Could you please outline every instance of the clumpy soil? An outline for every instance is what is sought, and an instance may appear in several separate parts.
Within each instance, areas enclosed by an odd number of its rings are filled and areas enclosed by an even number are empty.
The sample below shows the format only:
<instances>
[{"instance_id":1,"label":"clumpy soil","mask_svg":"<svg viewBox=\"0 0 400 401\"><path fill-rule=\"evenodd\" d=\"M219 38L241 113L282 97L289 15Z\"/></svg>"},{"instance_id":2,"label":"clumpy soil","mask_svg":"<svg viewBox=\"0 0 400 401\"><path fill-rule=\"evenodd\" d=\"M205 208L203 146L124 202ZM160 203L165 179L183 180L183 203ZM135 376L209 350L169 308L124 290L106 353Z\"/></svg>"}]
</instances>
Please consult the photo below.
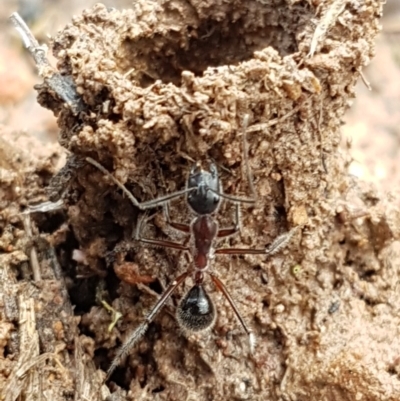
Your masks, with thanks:
<instances>
[{"instance_id":1,"label":"clumpy soil","mask_svg":"<svg viewBox=\"0 0 400 401\"><path fill-rule=\"evenodd\" d=\"M52 178L59 155L31 161L26 155L2 165L0 236L2 249L0 382L4 399L33 398L35 393L51 394L51 399L192 400L396 400L400 399L399 264L400 217L397 193L383 194L346 173L350 160L345 146L341 146L340 126L363 68L372 58L381 10L381 0L329 1L141 1L135 2L132 9L121 11L98 5L78 16L54 38L52 46L59 72L73 81L81 100L77 107L67 107L45 83L38 87L39 102L58 116L59 141L68 151L66 165ZM230 291L244 319L254 330L258 342L254 354L249 356L248 341L226 300L210 283L205 286L217 306L218 316L214 329L192 336L179 330L174 314L177 303L191 286L191 279L179 288L135 348L103 386L104 373L127 335L135 328L163 290L189 263L179 252L139 244L131 239L141 213L107 176L84 160L86 156L97 160L142 202L183 188L192 162L214 160L218 167L226 194L250 195L244 166L243 133L245 129L249 147L249 161L258 198L255 207L242 207L242 233L227 240L224 245L263 248L284 232L299 227L288 247L273 256L216 257L213 267ZM168 228L161 209L153 209L146 217L146 238L183 240ZM36 212L24 226L20 213L28 203L45 200L45 186L50 201L64 200L62 209L45 214ZM183 198L171 204L171 219L187 223L192 217ZM233 208L226 202L217 215L221 225L232 225ZM104 300L123 316L110 331L111 317L104 305ZM9 138L10 158L16 145ZM29 261L36 275L30 278Z\"/></svg>"}]
</instances>

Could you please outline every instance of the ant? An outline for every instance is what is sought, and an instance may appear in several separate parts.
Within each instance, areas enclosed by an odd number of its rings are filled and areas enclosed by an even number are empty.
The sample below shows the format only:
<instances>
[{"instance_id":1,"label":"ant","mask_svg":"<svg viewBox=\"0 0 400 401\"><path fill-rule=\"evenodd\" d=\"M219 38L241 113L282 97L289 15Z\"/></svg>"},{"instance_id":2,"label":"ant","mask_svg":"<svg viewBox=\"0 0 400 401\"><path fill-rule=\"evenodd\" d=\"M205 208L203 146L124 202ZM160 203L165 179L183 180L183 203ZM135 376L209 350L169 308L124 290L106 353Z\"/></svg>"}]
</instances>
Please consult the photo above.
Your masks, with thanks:
<instances>
[{"instance_id":1,"label":"ant","mask_svg":"<svg viewBox=\"0 0 400 401\"><path fill-rule=\"evenodd\" d=\"M193 279L194 284L180 302L177 309L177 320L180 326L188 332L200 332L212 328L216 319L216 312L214 304L203 286L205 272L209 275L214 284L227 300L249 338L250 352L253 353L255 342L254 334L244 321L233 299L224 284L210 268L215 255L239 255L252 254L273 255L287 244L295 232L296 228L278 237L265 249L239 248L218 248L214 246L218 240L237 234L240 230L240 204L247 204L254 205L256 201L256 195L251 175L248 158L248 147L244 128L243 135L244 158L251 194L250 198L241 197L224 194L222 189L217 168L214 163L210 163L208 171L202 169L200 163L196 163L190 170L185 189L148 201L140 203L133 196L131 192L102 166L90 157L86 158L87 162L93 165L110 178L128 197L134 206L144 211L163 205L167 223L171 227L187 235L189 240L189 245L171 241L145 238L141 236L142 226L142 219L137 225L135 232L135 239L146 244L184 251L192 257L192 263L187 270L172 281L142 322L129 336L126 342L122 345L107 372L106 381L122 360L146 332L150 324L175 290L191 275ZM195 215L190 224L185 224L171 221L169 214L169 202L173 199L186 195L186 202ZM232 227L220 228L214 216L218 210L223 198L235 204L235 221Z\"/></svg>"}]
</instances>

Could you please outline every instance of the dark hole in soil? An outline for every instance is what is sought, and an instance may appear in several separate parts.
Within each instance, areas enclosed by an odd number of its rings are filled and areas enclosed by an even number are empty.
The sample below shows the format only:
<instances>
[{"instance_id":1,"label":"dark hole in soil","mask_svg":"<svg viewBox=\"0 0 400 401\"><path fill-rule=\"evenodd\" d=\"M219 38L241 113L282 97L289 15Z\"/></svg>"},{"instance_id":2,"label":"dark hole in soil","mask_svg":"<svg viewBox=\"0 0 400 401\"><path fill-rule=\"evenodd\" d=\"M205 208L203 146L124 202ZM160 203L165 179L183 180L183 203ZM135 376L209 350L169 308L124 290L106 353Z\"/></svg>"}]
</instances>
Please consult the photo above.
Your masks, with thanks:
<instances>
[{"instance_id":1,"label":"dark hole in soil","mask_svg":"<svg viewBox=\"0 0 400 401\"><path fill-rule=\"evenodd\" d=\"M289 12L285 4L278 1L275 8L267 8L261 4L259 10L252 10L254 26L249 26L251 18L247 15L238 17L233 10L231 15L219 21L210 17L199 22L199 26L188 26L180 31L171 29L168 33L156 33L151 37L143 37L136 40L126 38L121 48L122 57L120 65L125 65L126 72L132 70L134 79L140 82L142 87L147 87L159 79L166 83L180 84L181 74L184 70L190 71L199 76L208 68L229 65L235 65L243 61L251 59L254 52L272 45L283 57L296 51L294 31L285 29L287 25L299 24L300 16L308 11L299 7L296 11ZM292 20L287 21L288 17Z\"/></svg>"},{"instance_id":2,"label":"dark hole in soil","mask_svg":"<svg viewBox=\"0 0 400 401\"><path fill-rule=\"evenodd\" d=\"M152 390L152 393L159 393L165 390L165 387L161 385L160 386Z\"/></svg>"},{"instance_id":3,"label":"dark hole in soil","mask_svg":"<svg viewBox=\"0 0 400 401\"><path fill-rule=\"evenodd\" d=\"M115 123L117 123L121 118L120 114L113 113L113 109L116 103L109 89L104 87L95 97L94 104L101 105L97 108L96 112L103 117L108 119ZM97 129L97 126L92 128Z\"/></svg>"},{"instance_id":4,"label":"dark hole in soil","mask_svg":"<svg viewBox=\"0 0 400 401\"><path fill-rule=\"evenodd\" d=\"M269 308L270 304L269 300L265 299L262 301L262 303L264 308L267 309Z\"/></svg>"},{"instance_id":5,"label":"dark hole in soil","mask_svg":"<svg viewBox=\"0 0 400 401\"><path fill-rule=\"evenodd\" d=\"M341 279L336 279L333 285L333 289L335 289L336 290L341 288L343 284L343 279L339 278Z\"/></svg>"},{"instance_id":6,"label":"dark hole in soil","mask_svg":"<svg viewBox=\"0 0 400 401\"><path fill-rule=\"evenodd\" d=\"M367 281L371 281L371 278L377 274L378 273L374 270L372 269L367 269L367 270L360 273L359 275L360 279Z\"/></svg>"},{"instance_id":7,"label":"dark hole in soil","mask_svg":"<svg viewBox=\"0 0 400 401\"><path fill-rule=\"evenodd\" d=\"M37 225L40 232L43 233L52 233L59 229L65 221L65 215L63 211L58 212L54 212L50 214L49 213L43 214L45 213L37 213L32 215Z\"/></svg>"},{"instance_id":8,"label":"dark hole in soil","mask_svg":"<svg viewBox=\"0 0 400 401\"><path fill-rule=\"evenodd\" d=\"M108 352L109 351L104 348L99 348L95 350L93 360L97 368L98 367L102 369L102 370L107 371L109 367L110 363Z\"/></svg>"},{"instance_id":9,"label":"dark hole in soil","mask_svg":"<svg viewBox=\"0 0 400 401\"><path fill-rule=\"evenodd\" d=\"M159 294L162 294L163 290L163 289L159 281L160 280L157 280L149 284L149 287L154 291Z\"/></svg>"},{"instance_id":10,"label":"dark hole in soil","mask_svg":"<svg viewBox=\"0 0 400 401\"><path fill-rule=\"evenodd\" d=\"M96 289L99 281L98 277L90 277L92 278L77 280L72 287L68 290L72 304L76 306L75 312L78 314L88 312L95 303L96 295Z\"/></svg>"},{"instance_id":11,"label":"dark hole in soil","mask_svg":"<svg viewBox=\"0 0 400 401\"><path fill-rule=\"evenodd\" d=\"M288 219L287 218L285 207L282 205L275 205L274 208L274 217L277 223L284 222Z\"/></svg>"},{"instance_id":12,"label":"dark hole in soil","mask_svg":"<svg viewBox=\"0 0 400 401\"><path fill-rule=\"evenodd\" d=\"M105 281L107 289L108 294L110 298L110 299L114 299L118 297L118 292L120 284L120 280L119 279L116 275L114 269L110 266L107 270L107 278Z\"/></svg>"},{"instance_id":13,"label":"dark hole in soil","mask_svg":"<svg viewBox=\"0 0 400 401\"><path fill-rule=\"evenodd\" d=\"M281 348L283 347L284 343L284 336L281 329L279 327L273 330L273 337L275 344L276 348L282 349Z\"/></svg>"},{"instance_id":14,"label":"dark hole in soil","mask_svg":"<svg viewBox=\"0 0 400 401\"><path fill-rule=\"evenodd\" d=\"M115 383L120 387L126 390L130 389L129 388L129 384L126 380L127 370L125 366L120 366L115 369L110 378L110 382L111 381ZM106 366L105 370L107 370L109 366Z\"/></svg>"},{"instance_id":15,"label":"dark hole in soil","mask_svg":"<svg viewBox=\"0 0 400 401\"><path fill-rule=\"evenodd\" d=\"M359 298L363 301L364 301L367 306L373 307L379 304L381 302L377 301L379 300L373 299L365 294L361 294Z\"/></svg>"}]
</instances>

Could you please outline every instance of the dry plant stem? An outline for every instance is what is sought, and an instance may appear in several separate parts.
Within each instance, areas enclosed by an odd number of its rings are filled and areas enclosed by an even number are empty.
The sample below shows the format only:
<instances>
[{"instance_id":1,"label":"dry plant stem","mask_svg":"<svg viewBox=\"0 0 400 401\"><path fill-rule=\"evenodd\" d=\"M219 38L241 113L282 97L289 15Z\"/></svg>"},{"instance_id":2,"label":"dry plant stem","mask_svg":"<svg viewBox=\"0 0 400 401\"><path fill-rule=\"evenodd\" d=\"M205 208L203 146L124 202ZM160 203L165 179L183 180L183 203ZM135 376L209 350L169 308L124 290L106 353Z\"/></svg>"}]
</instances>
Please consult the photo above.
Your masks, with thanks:
<instances>
[{"instance_id":1,"label":"dry plant stem","mask_svg":"<svg viewBox=\"0 0 400 401\"><path fill-rule=\"evenodd\" d=\"M245 115L243 122L243 151L244 163L246 167L246 174L249 187L251 193L251 197L253 201L253 203L255 203L257 199L257 194L256 190L254 186L254 182L249 160L249 146L247 138L247 128L249 124L249 115Z\"/></svg>"},{"instance_id":2,"label":"dry plant stem","mask_svg":"<svg viewBox=\"0 0 400 401\"><path fill-rule=\"evenodd\" d=\"M38 256L36 250L34 246L33 245L30 251L30 262L33 274L34 281L39 282L37 281L41 281L41 274L39 261ZM30 215L28 214L24 214L22 220L23 218L23 223L25 231L29 239L32 240L33 236Z\"/></svg>"},{"instance_id":3,"label":"dry plant stem","mask_svg":"<svg viewBox=\"0 0 400 401\"><path fill-rule=\"evenodd\" d=\"M18 364L14 368L6 388L4 394L0 393L0 396L4 396L6 401L14 401L18 399L29 380L31 387L39 395L39 382L38 371L30 370L32 368L31 361L39 357L39 341L38 334L36 330L36 320L34 302L33 298L28 298L24 295L20 295L19 299L20 317L19 315L20 333L20 356L18 360Z\"/></svg>"},{"instance_id":4,"label":"dry plant stem","mask_svg":"<svg viewBox=\"0 0 400 401\"><path fill-rule=\"evenodd\" d=\"M61 199L56 202L47 201L36 205L30 205L28 206L28 210L24 212L24 214L28 214L32 213L39 212L45 213L62 209L64 201Z\"/></svg>"},{"instance_id":5,"label":"dry plant stem","mask_svg":"<svg viewBox=\"0 0 400 401\"><path fill-rule=\"evenodd\" d=\"M83 110L83 104L81 99L76 90L75 86L70 77L61 75L53 69L46 56L47 50L47 46L43 45L41 47L24 21L16 11L9 18L19 33L25 46L32 56L39 71L39 75L43 77L45 81L49 86L71 109L75 114Z\"/></svg>"},{"instance_id":6,"label":"dry plant stem","mask_svg":"<svg viewBox=\"0 0 400 401\"><path fill-rule=\"evenodd\" d=\"M366 78L361 69L359 70L360 76L364 84L369 91L372 91L372 89L371 85L367 79Z\"/></svg>"},{"instance_id":7,"label":"dry plant stem","mask_svg":"<svg viewBox=\"0 0 400 401\"><path fill-rule=\"evenodd\" d=\"M251 133L259 131L267 131L269 127L270 128L281 123L282 123L287 120L292 116L299 112L304 105L305 104L300 104L300 105L294 108L283 116L269 120L267 123L262 123L254 124L246 130L247 133ZM312 96L309 96L309 97L306 102L310 100L311 100Z\"/></svg>"},{"instance_id":8,"label":"dry plant stem","mask_svg":"<svg viewBox=\"0 0 400 401\"><path fill-rule=\"evenodd\" d=\"M331 26L335 23L340 14L344 11L347 1L345 0L335 0L324 14L318 24L314 32L310 46L308 57L312 57L315 53L318 47L322 42Z\"/></svg>"},{"instance_id":9,"label":"dry plant stem","mask_svg":"<svg viewBox=\"0 0 400 401\"><path fill-rule=\"evenodd\" d=\"M44 193L43 176L54 172L54 164L50 159L56 160L57 151L54 146L46 146L30 138L22 142L23 152L17 144L15 131L2 130L1 137L0 211L0 373L0 401L12 401L23 399L29 401L42 399L65 400L65 394L76 394L75 400L94 399L94 388L97 390L102 379L97 373L93 364L87 363L84 351L71 355L69 346L80 350L84 349L84 338L81 343L64 279L65 275L58 260L56 251L50 244L46 245L44 239L33 248L33 243L37 230L41 232L41 221L51 221L54 217L53 213L45 217L36 215L38 219L34 221L28 210L22 211L36 195ZM36 206L34 212L58 209L54 204L47 202ZM29 280L18 272L32 269ZM65 226L59 229L60 234L66 231ZM22 191L13 191L17 185ZM48 148L42 155L43 148Z\"/></svg>"}]
</instances>

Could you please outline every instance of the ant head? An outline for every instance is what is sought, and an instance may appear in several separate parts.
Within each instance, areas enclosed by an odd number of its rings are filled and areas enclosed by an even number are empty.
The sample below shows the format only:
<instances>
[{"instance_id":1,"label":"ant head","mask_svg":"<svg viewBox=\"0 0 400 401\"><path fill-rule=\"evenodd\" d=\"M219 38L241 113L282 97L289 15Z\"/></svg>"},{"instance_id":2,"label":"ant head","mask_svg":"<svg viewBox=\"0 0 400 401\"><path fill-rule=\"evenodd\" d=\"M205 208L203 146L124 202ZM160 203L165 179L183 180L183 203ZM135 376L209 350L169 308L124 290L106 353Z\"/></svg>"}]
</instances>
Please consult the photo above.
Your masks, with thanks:
<instances>
[{"instance_id":1,"label":"ant head","mask_svg":"<svg viewBox=\"0 0 400 401\"><path fill-rule=\"evenodd\" d=\"M214 305L211 299L204 289L202 285L196 284L189 291L179 304L177 311L177 319L181 327L185 330L192 332L200 332L212 328L216 319L216 313Z\"/></svg>"},{"instance_id":2,"label":"ant head","mask_svg":"<svg viewBox=\"0 0 400 401\"><path fill-rule=\"evenodd\" d=\"M191 169L188 178L187 187L194 189L187 195L187 201L194 212L201 215L210 214L216 211L220 202L220 197L218 194L220 191L220 185L218 171L216 166L214 163L210 163L209 167L209 171L203 170L200 163L196 163Z\"/></svg>"}]
</instances>

